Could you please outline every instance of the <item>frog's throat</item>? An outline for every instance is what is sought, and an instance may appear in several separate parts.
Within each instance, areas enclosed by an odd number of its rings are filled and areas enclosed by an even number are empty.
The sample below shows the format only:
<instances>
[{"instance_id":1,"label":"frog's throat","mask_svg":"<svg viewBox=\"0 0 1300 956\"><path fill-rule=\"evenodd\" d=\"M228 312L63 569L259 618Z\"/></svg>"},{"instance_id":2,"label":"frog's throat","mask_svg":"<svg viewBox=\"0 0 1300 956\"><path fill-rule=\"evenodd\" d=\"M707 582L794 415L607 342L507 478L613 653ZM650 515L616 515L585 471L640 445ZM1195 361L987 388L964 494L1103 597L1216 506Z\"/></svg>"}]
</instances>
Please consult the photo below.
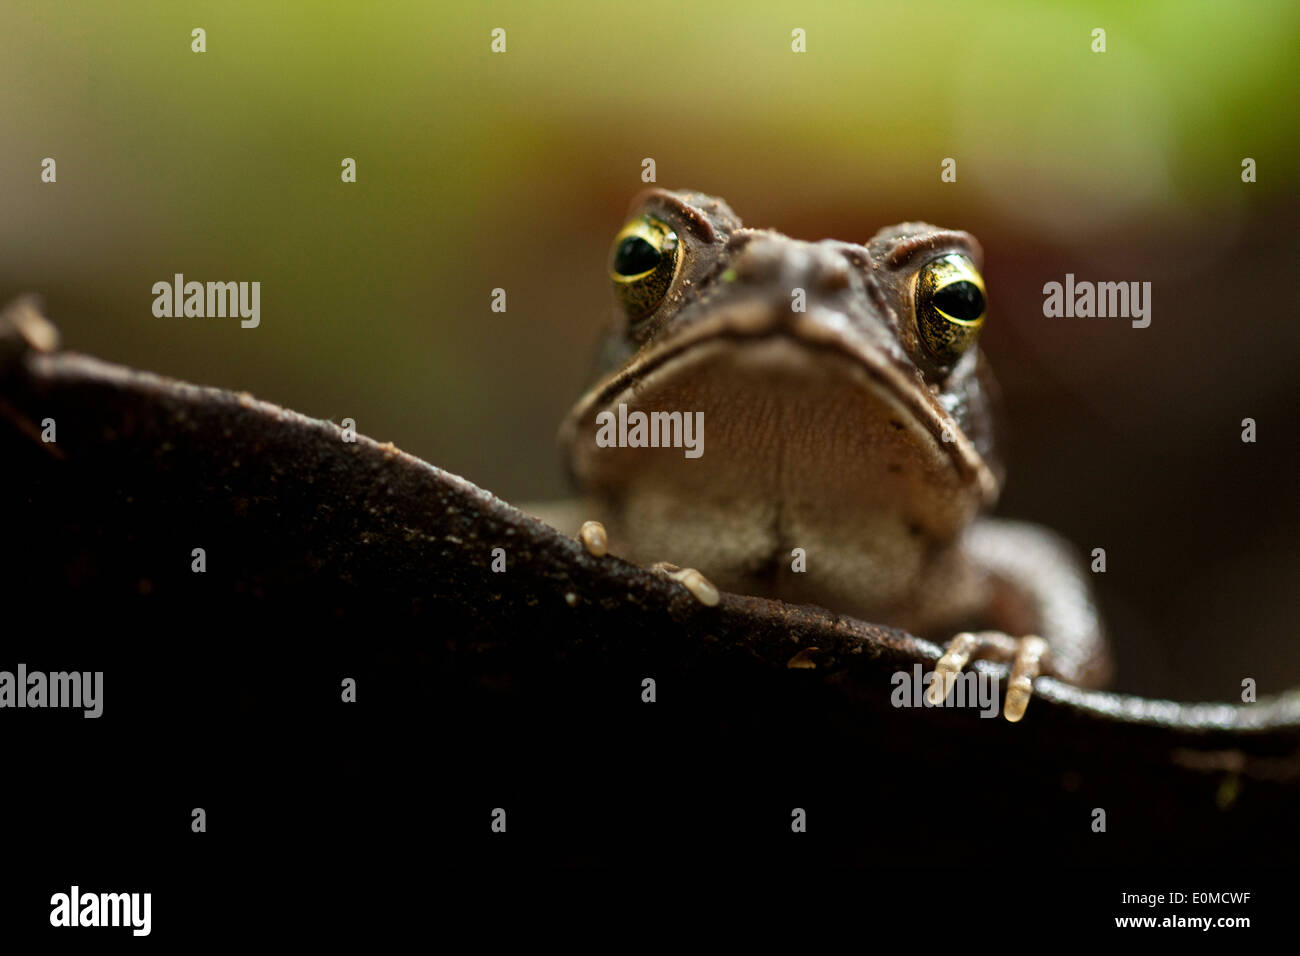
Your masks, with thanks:
<instances>
[{"instance_id":1,"label":"frog's throat","mask_svg":"<svg viewBox=\"0 0 1300 956\"><path fill-rule=\"evenodd\" d=\"M575 405L562 424L559 435L560 446L571 452L576 448L584 423L593 427L596 413L635 399L638 384L656 372L662 374L702 343L755 342L766 339L784 339L810 353L825 351L847 358L865 373L869 380L895 400L915 423L945 451L960 481L973 487L983 506L991 506L999 494L999 481L959 425L924 385L910 372L853 331L844 317L815 307L806 313L789 313L774 320L770 310L755 308L732 308L706 321L695 322L641 352L616 372L598 382Z\"/></svg>"}]
</instances>

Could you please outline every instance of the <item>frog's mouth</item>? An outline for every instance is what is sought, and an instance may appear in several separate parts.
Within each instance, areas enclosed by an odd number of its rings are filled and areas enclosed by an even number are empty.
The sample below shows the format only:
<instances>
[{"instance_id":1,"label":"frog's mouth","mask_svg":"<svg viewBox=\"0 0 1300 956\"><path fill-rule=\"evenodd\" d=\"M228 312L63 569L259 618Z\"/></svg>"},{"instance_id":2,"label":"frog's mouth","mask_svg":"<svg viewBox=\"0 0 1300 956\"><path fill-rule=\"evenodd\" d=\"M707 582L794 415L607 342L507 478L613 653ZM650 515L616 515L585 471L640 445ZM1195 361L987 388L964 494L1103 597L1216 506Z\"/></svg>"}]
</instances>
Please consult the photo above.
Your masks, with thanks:
<instances>
[{"instance_id":1,"label":"frog's mouth","mask_svg":"<svg viewBox=\"0 0 1300 956\"><path fill-rule=\"evenodd\" d=\"M927 386L837 312L814 306L806 313L773 312L756 304L737 304L682 328L591 389L566 418L560 433L576 483L583 489L624 486L632 479L694 486L699 493L744 494L746 482L802 482L808 494L840 497L865 509L903 508L938 536L952 531L997 497L998 481L973 444ZM609 411L618 422L634 411L700 413L704 434L702 460L691 461L665 447L609 447L598 439L598 414ZM786 488L767 488L767 494L790 494Z\"/></svg>"}]
</instances>

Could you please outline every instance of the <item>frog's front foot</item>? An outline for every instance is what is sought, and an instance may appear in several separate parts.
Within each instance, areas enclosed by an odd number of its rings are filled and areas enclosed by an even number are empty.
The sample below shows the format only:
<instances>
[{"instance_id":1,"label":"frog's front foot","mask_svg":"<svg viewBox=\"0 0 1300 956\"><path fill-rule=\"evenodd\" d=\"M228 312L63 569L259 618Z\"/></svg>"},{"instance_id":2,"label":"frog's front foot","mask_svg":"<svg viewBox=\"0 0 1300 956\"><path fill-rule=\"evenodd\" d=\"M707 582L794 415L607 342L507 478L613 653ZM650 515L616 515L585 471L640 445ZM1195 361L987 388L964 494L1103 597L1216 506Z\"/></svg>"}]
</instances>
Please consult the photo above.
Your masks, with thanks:
<instances>
[{"instance_id":1,"label":"frog's front foot","mask_svg":"<svg viewBox=\"0 0 1300 956\"><path fill-rule=\"evenodd\" d=\"M958 674L974 656L1013 663L1003 711L1007 721L1016 722L1023 717L1032 693L1033 680L1039 674L1048 650L1047 642L1041 637L1031 635L1016 639L1001 632L988 631L976 633L960 633L950 641L935 668L935 677L926 695L932 706L941 705L946 699Z\"/></svg>"},{"instance_id":2,"label":"frog's front foot","mask_svg":"<svg viewBox=\"0 0 1300 956\"><path fill-rule=\"evenodd\" d=\"M650 570L660 573L683 585L694 598L706 606L716 606L720 600L720 594L715 586L698 570L691 568L682 568L666 562L657 562L650 566ZM577 536L588 553L595 557L603 557L608 551L608 533L599 521L590 520L583 523Z\"/></svg>"},{"instance_id":3,"label":"frog's front foot","mask_svg":"<svg viewBox=\"0 0 1300 956\"><path fill-rule=\"evenodd\" d=\"M604 557L608 549L608 536L606 530L601 522L592 520L583 522L578 535L579 539L588 553L595 557Z\"/></svg>"},{"instance_id":4,"label":"frog's front foot","mask_svg":"<svg viewBox=\"0 0 1300 956\"><path fill-rule=\"evenodd\" d=\"M681 568L667 562L655 562L650 569L682 584L700 603L710 607L718 605L720 599L720 594L717 588L698 570L691 568Z\"/></svg>"}]
</instances>

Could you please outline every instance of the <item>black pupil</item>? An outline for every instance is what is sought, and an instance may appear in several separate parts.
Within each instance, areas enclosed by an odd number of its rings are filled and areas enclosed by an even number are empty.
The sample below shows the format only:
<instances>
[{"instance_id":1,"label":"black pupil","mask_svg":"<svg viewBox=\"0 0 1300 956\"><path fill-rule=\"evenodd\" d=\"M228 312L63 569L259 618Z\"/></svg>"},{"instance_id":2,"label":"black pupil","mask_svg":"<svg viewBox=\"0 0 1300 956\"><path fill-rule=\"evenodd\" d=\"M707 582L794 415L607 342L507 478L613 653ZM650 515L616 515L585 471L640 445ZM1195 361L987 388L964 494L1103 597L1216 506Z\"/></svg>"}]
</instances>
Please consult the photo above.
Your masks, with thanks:
<instances>
[{"instance_id":1,"label":"black pupil","mask_svg":"<svg viewBox=\"0 0 1300 956\"><path fill-rule=\"evenodd\" d=\"M619 244L614 260L614 269L619 275L634 276L654 269L660 261L660 254L648 241L638 236L628 236Z\"/></svg>"},{"instance_id":2,"label":"black pupil","mask_svg":"<svg viewBox=\"0 0 1300 956\"><path fill-rule=\"evenodd\" d=\"M972 321L979 318L984 310L984 300L980 289L974 284L968 281L958 281L943 287L934 296L934 306L952 318L963 321Z\"/></svg>"}]
</instances>

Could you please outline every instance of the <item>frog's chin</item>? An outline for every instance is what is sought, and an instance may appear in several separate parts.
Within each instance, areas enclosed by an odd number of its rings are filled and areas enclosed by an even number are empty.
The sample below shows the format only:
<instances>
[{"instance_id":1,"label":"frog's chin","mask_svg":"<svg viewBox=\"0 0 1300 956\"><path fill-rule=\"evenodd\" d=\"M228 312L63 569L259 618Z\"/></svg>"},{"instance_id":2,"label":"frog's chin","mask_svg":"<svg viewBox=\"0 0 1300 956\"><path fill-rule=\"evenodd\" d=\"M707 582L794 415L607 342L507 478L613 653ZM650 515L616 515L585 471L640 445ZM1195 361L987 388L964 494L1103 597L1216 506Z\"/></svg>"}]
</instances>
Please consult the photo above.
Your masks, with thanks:
<instances>
[{"instance_id":1,"label":"frog's chin","mask_svg":"<svg viewBox=\"0 0 1300 956\"><path fill-rule=\"evenodd\" d=\"M983 507L978 481L958 469L953 456L892 390L882 385L856 358L779 335L741 339L715 338L703 341L652 368L566 424L569 460L576 483L624 550L616 553L639 562L667 561L700 569L724 589L749 590L760 585L737 571L737 562L762 577L770 563L800 547L841 569L869 551L874 601L883 607L902 596L894 590L914 581L935 547L955 538Z\"/></svg>"},{"instance_id":2,"label":"frog's chin","mask_svg":"<svg viewBox=\"0 0 1300 956\"><path fill-rule=\"evenodd\" d=\"M775 501L787 493L816 495L864 510L905 512L908 524L925 526L933 535L946 538L996 497L998 481L964 433L919 377L854 331L848 320L823 310L772 318L770 312L737 309L705 322L694 323L642 352L635 360L591 390L572 411L560 430L575 480L585 489L623 487L633 475L679 487L683 482L709 494L743 494L759 475L771 486L771 476L805 489L767 488ZM699 430L697 449L672 452L673 436L651 431L661 425L677 427L673 412ZM630 431L640 412L646 418L642 433Z\"/></svg>"}]
</instances>

